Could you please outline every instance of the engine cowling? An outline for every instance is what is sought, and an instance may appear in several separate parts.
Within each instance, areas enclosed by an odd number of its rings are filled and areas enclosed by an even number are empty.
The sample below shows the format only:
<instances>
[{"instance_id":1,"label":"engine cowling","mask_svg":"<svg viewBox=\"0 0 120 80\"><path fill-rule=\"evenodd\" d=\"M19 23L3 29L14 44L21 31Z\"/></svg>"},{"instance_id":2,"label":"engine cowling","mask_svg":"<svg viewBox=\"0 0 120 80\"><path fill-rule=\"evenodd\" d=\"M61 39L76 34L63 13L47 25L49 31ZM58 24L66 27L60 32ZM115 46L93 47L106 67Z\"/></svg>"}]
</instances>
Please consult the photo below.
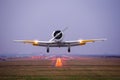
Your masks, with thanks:
<instances>
[{"instance_id":1,"label":"engine cowling","mask_svg":"<svg viewBox=\"0 0 120 80\"><path fill-rule=\"evenodd\" d=\"M58 42L62 40L63 38L63 32L61 30L58 30L54 31L52 35L54 38L54 40Z\"/></svg>"}]
</instances>

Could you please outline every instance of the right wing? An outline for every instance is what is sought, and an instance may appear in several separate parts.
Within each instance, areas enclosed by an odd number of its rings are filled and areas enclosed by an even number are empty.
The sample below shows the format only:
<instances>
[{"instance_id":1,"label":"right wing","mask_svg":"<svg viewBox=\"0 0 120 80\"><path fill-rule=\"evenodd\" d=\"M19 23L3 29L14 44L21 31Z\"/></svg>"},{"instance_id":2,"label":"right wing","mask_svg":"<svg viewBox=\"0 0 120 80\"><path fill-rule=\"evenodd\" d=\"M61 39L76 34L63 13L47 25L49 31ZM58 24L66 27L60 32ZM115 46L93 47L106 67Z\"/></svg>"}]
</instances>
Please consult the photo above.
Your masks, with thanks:
<instances>
[{"instance_id":1,"label":"right wing","mask_svg":"<svg viewBox=\"0 0 120 80\"><path fill-rule=\"evenodd\" d=\"M32 44L34 46L48 46L48 44L54 43L51 41L52 42L47 41L43 41L35 40L14 40L15 42L28 43Z\"/></svg>"}]
</instances>

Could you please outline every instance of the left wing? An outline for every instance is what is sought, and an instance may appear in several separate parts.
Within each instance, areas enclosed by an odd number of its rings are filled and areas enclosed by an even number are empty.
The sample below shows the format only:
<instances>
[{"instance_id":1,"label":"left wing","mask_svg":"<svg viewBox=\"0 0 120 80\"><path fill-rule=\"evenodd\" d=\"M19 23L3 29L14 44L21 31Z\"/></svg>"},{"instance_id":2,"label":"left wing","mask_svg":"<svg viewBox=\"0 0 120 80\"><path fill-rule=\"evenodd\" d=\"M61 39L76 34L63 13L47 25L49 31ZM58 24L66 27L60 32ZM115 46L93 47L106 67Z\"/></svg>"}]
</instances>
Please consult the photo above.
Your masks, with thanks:
<instances>
[{"instance_id":1,"label":"left wing","mask_svg":"<svg viewBox=\"0 0 120 80\"><path fill-rule=\"evenodd\" d=\"M65 41L65 44L67 44L71 46L72 46L85 45L87 43L92 43L98 41L105 41L107 39L85 39L81 40L71 41Z\"/></svg>"}]
</instances>

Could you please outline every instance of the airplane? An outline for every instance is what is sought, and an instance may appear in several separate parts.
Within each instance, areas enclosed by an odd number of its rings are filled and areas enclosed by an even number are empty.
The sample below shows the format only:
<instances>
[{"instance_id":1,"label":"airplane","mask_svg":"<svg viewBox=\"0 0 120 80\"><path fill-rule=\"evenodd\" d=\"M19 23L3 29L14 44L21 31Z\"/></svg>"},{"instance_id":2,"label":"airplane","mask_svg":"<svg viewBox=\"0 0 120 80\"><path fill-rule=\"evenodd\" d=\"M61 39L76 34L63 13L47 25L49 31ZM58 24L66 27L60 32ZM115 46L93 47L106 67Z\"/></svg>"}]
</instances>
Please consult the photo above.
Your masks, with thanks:
<instances>
[{"instance_id":1,"label":"airplane","mask_svg":"<svg viewBox=\"0 0 120 80\"><path fill-rule=\"evenodd\" d=\"M84 39L69 41L63 41L63 34L64 36L63 32L68 29L67 28L67 26L65 29L61 30L55 30L52 34L53 38L48 41L33 40L13 40L16 42L29 43L33 45L34 46L40 46L48 48L46 50L47 53L49 53L50 49L49 51L49 47L68 47L68 52L72 51L71 50L71 47L74 46L79 46L86 45L86 43L90 43L98 41L103 41L107 40L103 38L101 39Z\"/></svg>"}]
</instances>

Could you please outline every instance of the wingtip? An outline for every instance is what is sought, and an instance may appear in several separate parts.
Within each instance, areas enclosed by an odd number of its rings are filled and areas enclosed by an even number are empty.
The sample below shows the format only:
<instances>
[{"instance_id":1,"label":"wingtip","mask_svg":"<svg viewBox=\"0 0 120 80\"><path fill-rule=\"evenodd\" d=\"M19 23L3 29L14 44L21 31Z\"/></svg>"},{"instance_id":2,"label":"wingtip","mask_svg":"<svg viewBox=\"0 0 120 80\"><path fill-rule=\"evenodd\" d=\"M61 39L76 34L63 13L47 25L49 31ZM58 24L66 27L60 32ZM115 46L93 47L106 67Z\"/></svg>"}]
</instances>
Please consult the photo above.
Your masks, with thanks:
<instances>
[{"instance_id":1,"label":"wingtip","mask_svg":"<svg viewBox=\"0 0 120 80\"><path fill-rule=\"evenodd\" d=\"M13 40L13 42L23 42L23 40Z\"/></svg>"},{"instance_id":2,"label":"wingtip","mask_svg":"<svg viewBox=\"0 0 120 80\"><path fill-rule=\"evenodd\" d=\"M103 41L107 40L107 38L104 38Z\"/></svg>"},{"instance_id":3,"label":"wingtip","mask_svg":"<svg viewBox=\"0 0 120 80\"><path fill-rule=\"evenodd\" d=\"M13 40L13 42L17 42L17 40Z\"/></svg>"}]
</instances>

